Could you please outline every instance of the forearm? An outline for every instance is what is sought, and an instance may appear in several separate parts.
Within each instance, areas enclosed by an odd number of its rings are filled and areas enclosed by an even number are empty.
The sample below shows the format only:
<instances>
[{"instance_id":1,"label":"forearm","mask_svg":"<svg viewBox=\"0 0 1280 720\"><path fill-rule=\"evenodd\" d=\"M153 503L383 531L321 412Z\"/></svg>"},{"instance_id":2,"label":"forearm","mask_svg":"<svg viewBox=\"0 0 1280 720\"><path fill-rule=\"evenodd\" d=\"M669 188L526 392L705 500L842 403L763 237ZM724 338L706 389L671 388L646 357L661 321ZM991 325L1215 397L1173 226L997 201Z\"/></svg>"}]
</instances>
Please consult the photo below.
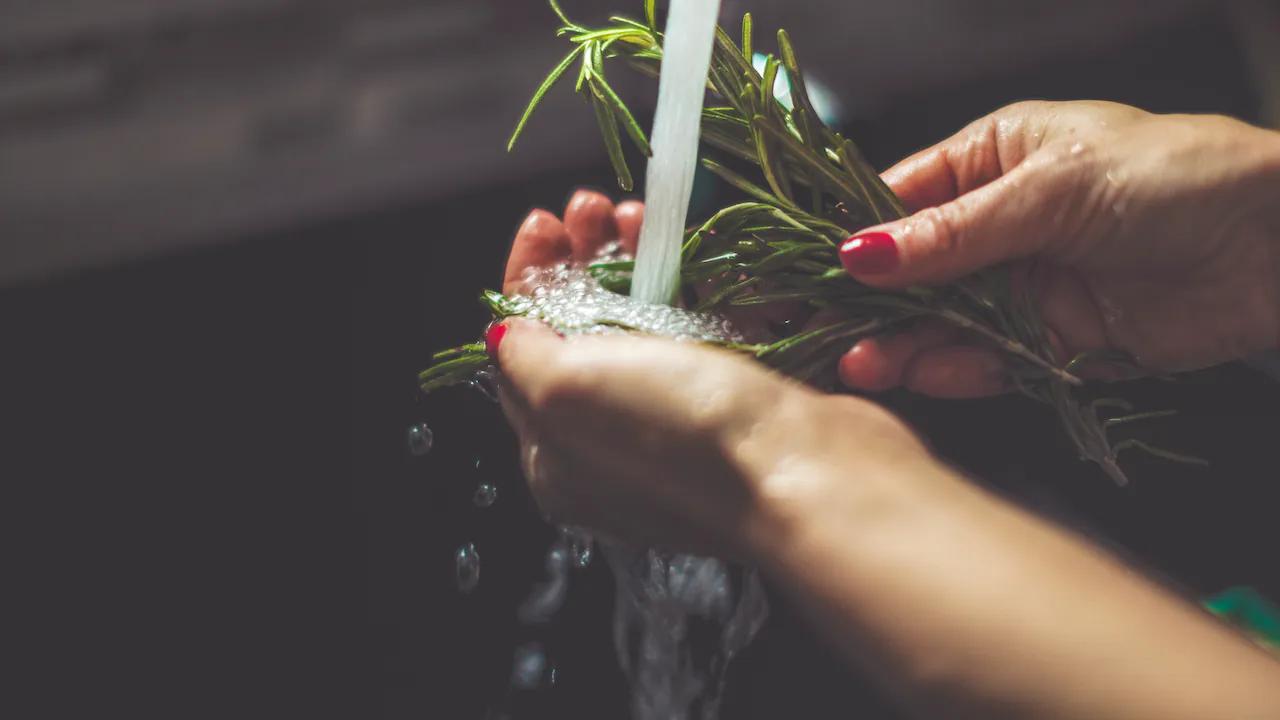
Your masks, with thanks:
<instances>
[{"instance_id":1,"label":"forearm","mask_svg":"<svg viewBox=\"0 0 1280 720\"><path fill-rule=\"evenodd\" d=\"M923 716L1037 718L1280 718L1280 664L1186 603L1166 593L1092 547L992 497L937 466L917 465L909 477L838 477L820 482L786 514L798 520L780 529L773 541L758 543L760 565L856 664L875 676Z\"/></svg>"}]
</instances>

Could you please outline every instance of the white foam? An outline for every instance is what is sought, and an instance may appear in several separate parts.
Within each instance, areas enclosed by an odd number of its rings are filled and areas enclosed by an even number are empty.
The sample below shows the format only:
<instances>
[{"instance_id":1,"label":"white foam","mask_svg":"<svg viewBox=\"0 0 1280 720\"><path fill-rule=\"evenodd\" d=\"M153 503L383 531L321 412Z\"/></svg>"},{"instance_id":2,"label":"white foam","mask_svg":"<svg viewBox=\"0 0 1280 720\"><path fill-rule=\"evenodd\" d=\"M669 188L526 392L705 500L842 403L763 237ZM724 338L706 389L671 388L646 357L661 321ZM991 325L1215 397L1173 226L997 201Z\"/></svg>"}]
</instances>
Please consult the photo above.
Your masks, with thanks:
<instances>
[{"instance_id":1,"label":"white foam","mask_svg":"<svg viewBox=\"0 0 1280 720\"><path fill-rule=\"evenodd\" d=\"M708 342L742 340L728 320L716 314L695 312L662 304L644 302L605 289L583 267L564 264L533 270L525 275L524 294L511 297L515 309L530 318L544 322L564 335L636 332L676 339Z\"/></svg>"}]
</instances>

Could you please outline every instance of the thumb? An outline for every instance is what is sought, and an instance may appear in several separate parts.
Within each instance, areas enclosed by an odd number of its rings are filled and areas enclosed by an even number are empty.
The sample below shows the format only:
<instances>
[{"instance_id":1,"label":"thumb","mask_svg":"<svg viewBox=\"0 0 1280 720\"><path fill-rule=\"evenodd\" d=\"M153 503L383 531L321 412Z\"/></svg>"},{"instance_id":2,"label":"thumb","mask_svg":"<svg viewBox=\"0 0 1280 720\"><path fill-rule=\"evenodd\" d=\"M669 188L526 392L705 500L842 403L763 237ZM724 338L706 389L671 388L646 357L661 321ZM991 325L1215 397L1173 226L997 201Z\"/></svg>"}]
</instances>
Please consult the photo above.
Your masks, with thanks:
<instances>
[{"instance_id":1,"label":"thumb","mask_svg":"<svg viewBox=\"0 0 1280 720\"><path fill-rule=\"evenodd\" d=\"M862 283L877 287L899 287L943 283L1000 262L1029 256L1041 251L1053 237L1066 231L1061 225L1069 221L1070 209L1078 206L1065 166L1047 152L1044 157L1029 158L1003 177L948 202L922 210L903 219L869 228L848 239L840 248L841 261L848 272Z\"/></svg>"}]
</instances>

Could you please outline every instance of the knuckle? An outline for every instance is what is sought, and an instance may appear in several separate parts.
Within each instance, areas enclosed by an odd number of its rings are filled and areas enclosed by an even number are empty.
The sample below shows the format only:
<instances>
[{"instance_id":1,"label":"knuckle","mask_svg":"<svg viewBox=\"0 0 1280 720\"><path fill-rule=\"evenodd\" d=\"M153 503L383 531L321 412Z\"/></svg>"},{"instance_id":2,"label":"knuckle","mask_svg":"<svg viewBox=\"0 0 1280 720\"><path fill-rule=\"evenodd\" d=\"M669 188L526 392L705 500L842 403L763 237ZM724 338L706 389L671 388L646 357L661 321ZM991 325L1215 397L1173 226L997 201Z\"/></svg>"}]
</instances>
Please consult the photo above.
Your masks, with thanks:
<instances>
[{"instance_id":1,"label":"knuckle","mask_svg":"<svg viewBox=\"0 0 1280 720\"><path fill-rule=\"evenodd\" d=\"M1054 104L1050 101L1042 100L1024 100L1012 103L1005 106L998 110L996 114L1005 117L1021 117L1040 114L1053 108Z\"/></svg>"},{"instance_id":2,"label":"knuckle","mask_svg":"<svg viewBox=\"0 0 1280 720\"><path fill-rule=\"evenodd\" d=\"M952 253L962 244L965 225L962 211L963 205L958 202L930 208L925 210L921 219L929 231L928 250L933 254L943 255Z\"/></svg>"},{"instance_id":3,"label":"knuckle","mask_svg":"<svg viewBox=\"0 0 1280 720\"><path fill-rule=\"evenodd\" d=\"M528 398L530 408L537 413L555 412L580 405L598 392L604 381L604 375L600 367L594 362L577 360L559 361L544 369L544 377L538 388Z\"/></svg>"}]
</instances>

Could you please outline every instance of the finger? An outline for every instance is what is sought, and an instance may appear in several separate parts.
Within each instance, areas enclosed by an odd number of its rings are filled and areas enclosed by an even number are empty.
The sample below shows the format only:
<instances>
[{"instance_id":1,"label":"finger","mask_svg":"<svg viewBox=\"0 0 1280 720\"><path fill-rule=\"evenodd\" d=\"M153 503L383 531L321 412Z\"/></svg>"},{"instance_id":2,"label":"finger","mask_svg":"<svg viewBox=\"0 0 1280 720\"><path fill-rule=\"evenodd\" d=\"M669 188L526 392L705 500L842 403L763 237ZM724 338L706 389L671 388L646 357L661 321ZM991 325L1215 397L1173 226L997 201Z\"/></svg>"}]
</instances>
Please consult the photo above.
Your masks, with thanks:
<instances>
[{"instance_id":1,"label":"finger","mask_svg":"<svg viewBox=\"0 0 1280 720\"><path fill-rule=\"evenodd\" d=\"M516 234L504 274L504 291L510 291L518 287L529 268L546 267L569 259L571 251L570 238L563 224L554 214L542 209L535 209L528 215Z\"/></svg>"},{"instance_id":2,"label":"finger","mask_svg":"<svg viewBox=\"0 0 1280 720\"><path fill-rule=\"evenodd\" d=\"M1009 388L1005 365L1000 355L995 351L987 348L967 345L949 345L921 352L908 365L904 372L903 383L910 390L920 394L949 399L961 399L985 397L1006 392Z\"/></svg>"},{"instance_id":3,"label":"finger","mask_svg":"<svg viewBox=\"0 0 1280 720\"><path fill-rule=\"evenodd\" d=\"M857 342L838 362L838 374L842 382L852 389L870 392L882 392L900 385L906 368L918 354L954 341L959 333L952 327L941 323L924 322L897 334L866 338Z\"/></svg>"},{"instance_id":4,"label":"finger","mask_svg":"<svg viewBox=\"0 0 1280 720\"><path fill-rule=\"evenodd\" d=\"M598 192L583 189L576 192L567 204L564 216L564 224L570 237L573 259L579 262L587 262L595 259L604 244L617 238L618 230L614 216L615 208L613 202L606 196Z\"/></svg>"},{"instance_id":5,"label":"finger","mask_svg":"<svg viewBox=\"0 0 1280 720\"><path fill-rule=\"evenodd\" d=\"M559 519L563 514L562 504L555 492L557 468L563 465L561 451L538 436L530 434L521 437L520 456L521 468L532 496L543 515Z\"/></svg>"},{"instance_id":6,"label":"finger","mask_svg":"<svg viewBox=\"0 0 1280 720\"><path fill-rule=\"evenodd\" d=\"M616 226L618 231L618 239L622 247L623 252L634 255L636 250L644 213L644 204L636 200L630 200L619 203L614 213Z\"/></svg>"},{"instance_id":7,"label":"finger","mask_svg":"<svg viewBox=\"0 0 1280 720\"><path fill-rule=\"evenodd\" d=\"M910 212L943 204L993 181L1018 165L1037 144L1034 140L1029 114L1018 109L1022 107L1016 104L979 119L940 143L920 151L898 163L883 174L883 178Z\"/></svg>"},{"instance_id":8,"label":"finger","mask_svg":"<svg viewBox=\"0 0 1280 720\"><path fill-rule=\"evenodd\" d=\"M1054 347L1057 362L1066 363L1075 353L1103 349L1110 345L1105 325L1092 293L1079 274L1055 266L1039 264L1030 269L1028 281L1033 290L1041 319L1050 332L1049 338L1058 344Z\"/></svg>"},{"instance_id":9,"label":"finger","mask_svg":"<svg viewBox=\"0 0 1280 720\"><path fill-rule=\"evenodd\" d=\"M542 395L557 369L563 346L563 340L551 329L542 323L523 319L509 319L503 322L508 327L497 349L497 357L504 379L504 390L513 397L513 406L519 408L522 420L527 424L536 423Z\"/></svg>"},{"instance_id":10,"label":"finger","mask_svg":"<svg viewBox=\"0 0 1280 720\"><path fill-rule=\"evenodd\" d=\"M862 283L878 287L900 287L947 282L996 263L1034 255L1059 238L1078 232L1083 223L1081 199L1089 190L1088 156L1058 150L1041 152L996 180L942 205L930 207L904 219L868 229L849 239L841 248L841 259L846 269Z\"/></svg>"}]
</instances>

